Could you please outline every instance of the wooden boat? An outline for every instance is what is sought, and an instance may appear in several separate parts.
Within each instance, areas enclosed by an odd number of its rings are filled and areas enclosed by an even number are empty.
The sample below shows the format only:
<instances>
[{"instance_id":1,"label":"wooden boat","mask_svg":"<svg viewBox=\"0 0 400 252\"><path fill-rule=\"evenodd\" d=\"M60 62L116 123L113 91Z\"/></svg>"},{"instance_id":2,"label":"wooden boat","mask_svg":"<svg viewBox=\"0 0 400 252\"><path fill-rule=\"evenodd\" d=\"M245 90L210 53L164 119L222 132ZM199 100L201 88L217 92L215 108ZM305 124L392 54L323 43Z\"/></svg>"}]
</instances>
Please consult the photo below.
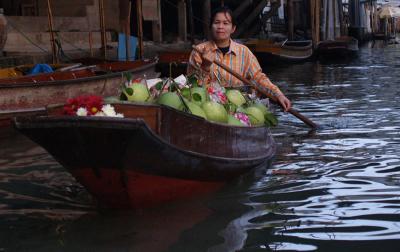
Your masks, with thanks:
<instances>
[{"instance_id":1,"label":"wooden boat","mask_svg":"<svg viewBox=\"0 0 400 252\"><path fill-rule=\"evenodd\" d=\"M80 95L89 94L97 94L103 96L113 96L118 95L119 89L124 80L123 72L131 72L134 78L143 77L145 74L147 78L159 77L155 70L156 60L150 61L115 62L96 65L95 68L85 68L62 72L56 72L31 76L24 76L12 78L0 79L0 126L9 125L9 119L19 113L35 113L41 110L47 105L64 103L66 99Z\"/></svg>"},{"instance_id":2,"label":"wooden boat","mask_svg":"<svg viewBox=\"0 0 400 252\"><path fill-rule=\"evenodd\" d=\"M158 57L158 62L155 70L161 73L161 77L172 77L174 78L182 74L186 74L187 70L187 63L188 63L191 51L189 50L183 50L179 51L167 51L159 52Z\"/></svg>"},{"instance_id":3,"label":"wooden boat","mask_svg":"<svg viewBox=\"0 0 400 252\"><path fill-rule=\"evenodd\" d=\"M317 44L317 52L318 56L326 57L341 58L339 57L349 56L353 55L357 53L359 49L358 46L358 40L352 37L348 36L341 36L343 37L339 37L334 40L328 40L322 41Z\"/></svg>"},{"instance_id":4,"label":"wooden boat","mask_svg":"<svg viewBox=\"0 0 400 252\"><path fill-rule=\"evenodd\" d=\"M198 117L163 106L149 105L114 104L116 111L124 114L126 118L60 116L57 110L47 110L48 116L28 117L18 117L13 121L16 128L45 149L77 179L92 194L97 198L100 206L115 208L142 208L190 197L196 194L211 192L218 189L226 182L257 167L266 167L275 153L276 146L269 129L265 127L242 127L213 123Z\"/></svg>"},{"instance_id":5,"label":"wooden boat","mask_svg":"<svg viewBox=\"0 0 400 252\"><path fill-rule=\"evenodd\" d=\"M286 40L282 42L276 42L269 40L252 39L245 42L244 44L253 52L260 62L262 64L274 63L279 62L299 62L304 61L312 57L313 53L312 40L298 41L290 41Z\"/></svg>"},{"instance_id":6,"label":"wooden boat","mask_svg":"<svg viewBox=\"0 0 400 252\"><path fill-rule=\"evenodd\" d=\"M13 67L3 68L0 69L0 79L6 78L10 78L19 77L26 75L35 65L31 64L26 64L28 65L22 65ZM63 68L67 68L74 64L50 64L50 68L51 66L53 70L58 71L62 71Z\"/></svg>"}]
</instances>

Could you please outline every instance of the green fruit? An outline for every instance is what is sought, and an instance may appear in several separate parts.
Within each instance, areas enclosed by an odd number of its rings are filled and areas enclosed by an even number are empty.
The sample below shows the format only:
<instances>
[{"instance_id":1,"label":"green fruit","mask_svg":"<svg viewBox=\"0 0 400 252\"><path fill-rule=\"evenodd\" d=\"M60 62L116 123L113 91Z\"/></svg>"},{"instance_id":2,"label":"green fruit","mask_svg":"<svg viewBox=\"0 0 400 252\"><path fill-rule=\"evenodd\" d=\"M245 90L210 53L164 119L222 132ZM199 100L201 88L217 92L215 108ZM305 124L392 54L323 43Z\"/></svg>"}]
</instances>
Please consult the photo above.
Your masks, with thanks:
<instances>
[{"instance_id":1,"label":"green fruit","mask_svg":"<svg viewBox=\"0 0 400 252\"><path fill-rule=\"evenodd\" d=\"M258 108L263 112L265 120L266 125L271 126L277 126L278 122L278 121L274 114L272 114L264 104L260 103L255 103L253 106Z\"/></svg>"},{"instance_id":2,"label":"green fruit","mask_svg":"<svg viewBox=\"0 0 400 252\"><path fill-rule=\"evenodd\" d=\"M252 126L261 126L264 124L265 120L263 112L258 108L254 106L252 106L245 109L245 113L249 116L250 122Z\"/></svg>"},{"instance_id":3,"label":"green fruit","mask_svg":"<svg viewBox=\"0 0 400 252\"><path fill-rule=\"evenodd\" d=\"M148 87L143 84L139 83L133 83L132 85L128 87L123 90L124 95L126 96L128 101L139 102L143 102L147 100L150 96L150 94L147 88Z\"/></svg>"},{"instance_id":4,"label":"green fruit","mask_svg":"<svg viewBox=\"0 0 400 252\"><path fill-rule=\"evenodd\" d=\"M172 92L165 92L167 93L163 93L158 99L158 104L160 104L168 106L174 108L178 110L182 110L183 106L183 104L180 98L176 93Z\"/></svg>"},{"instance_id":5,"label":"green fruit","mask_svg":"<svg viewBox=\"0 0 400 252\"><path fill-rule=\"evenodd\" d=\"M242 122L232 115L228 115L228 123L229 125L238 126L246 126L246 125L242 123Z\"/></svg>"},{"instance_id":6,"label":"green fruit","mask_svg":"<svg viewBox=\"0 0 400 252\"><path fill-rule=\"evenodd\" d=\"M263 113L265 116L268 112L269 114L269 112L268 108L263 104L258 102L253 105L251 106L259 108Z\"/></svg>"},{"instance_id":7,"label":"green fruit","mask_svg":"<svg viewBox=\"0 0 400 252\"><path fill-rule=\"evenodd\" d=\"M242 106L245 102L246 104L246 99L244 97L241 93L240 91L233 89L226 91L226 95L229 101L237 106Z\"/></svg>"},{"instance_id":8,"label":"green fruit","mask_svg":"<svg viewBox=\"0 0 400 252\"><path fill-rule=\"evenodd\" d=\"M190 97L190 89L188 88L183 88L181 91L181 93L184 98L189 99Z\"/></svg>"},{"instance_id":9,"label":"green fruit","mask_svg":"<svg viewBox=\"0 0 400 252\"><path fill-rule=\"evenodd\" d=\"M192 102L186 102L186 104L189 109L191 114L201 117L205 119L207 119L207 117L205 113L201 107L196 104Z\"/></svg>"},{"instance_id":10,"label":"green fruit","mask_svg":"<svg viewBox=\"0 0 400 252\"><path fill-rule=\"evenodd\" d=\"M191 93L192 101L193 102L200 106L205 102L206 102L206 92L205 88L199 87L195 87L191 89Z\"/></svg>"},{"instance_id":11,"label":"green fruit","mask_svg":"<svg viewBox=\"0 0 400 252\"><path fill-rule=\"evenodd\" d=\"M214 122L227 123L228 119L228 115L223 105L220 104L215 102L209 101L210 102L205 102L202 106L202 108L204 111L206 115L207 119Z\"/></svg>"}]
</instances>

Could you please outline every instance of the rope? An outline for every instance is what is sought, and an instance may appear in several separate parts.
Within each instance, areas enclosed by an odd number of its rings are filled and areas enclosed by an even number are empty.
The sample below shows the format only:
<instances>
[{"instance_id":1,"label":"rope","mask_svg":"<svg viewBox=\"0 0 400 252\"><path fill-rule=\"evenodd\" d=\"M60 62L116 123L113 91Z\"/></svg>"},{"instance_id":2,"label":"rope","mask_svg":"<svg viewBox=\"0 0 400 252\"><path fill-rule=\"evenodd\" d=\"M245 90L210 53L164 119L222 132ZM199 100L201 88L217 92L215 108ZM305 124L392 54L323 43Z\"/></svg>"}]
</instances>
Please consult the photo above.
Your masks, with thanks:
<instances>
[{"instance_id":1,"label":"rope","mask_svg":"<svg viewBox=\"0 0 400 252\"><path fill-rule=\"evenodd\" d=\"M30 39L27 35L15 26L12 22L13 21L8 20L7 21L13 28L14 29L18 32L29 42L33 45L38 48L44 52L49 53L49 51L41 47Z\"/></svg>"}]
</instances>

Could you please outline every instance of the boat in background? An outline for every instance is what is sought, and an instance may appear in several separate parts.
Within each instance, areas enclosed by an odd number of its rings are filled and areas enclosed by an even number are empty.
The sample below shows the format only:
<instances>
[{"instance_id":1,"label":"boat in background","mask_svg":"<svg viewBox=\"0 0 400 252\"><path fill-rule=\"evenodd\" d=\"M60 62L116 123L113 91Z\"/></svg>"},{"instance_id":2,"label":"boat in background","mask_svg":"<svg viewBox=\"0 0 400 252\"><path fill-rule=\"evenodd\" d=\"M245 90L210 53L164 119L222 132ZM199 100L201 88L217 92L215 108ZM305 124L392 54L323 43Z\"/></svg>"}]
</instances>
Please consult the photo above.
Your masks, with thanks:
<instances>
[{"instance_id":1,"label":"boat in background","mask_svg":"<svg viewBox=\"0 0 400 252\"><path fill-rule=\"evenodd\" d=\"M267 168L276 151L276 145L268 127L245 127L214 123L199 117L164 106L117 103L112 105L118 113L123 113L126 118L104 117L83 117L62 115L62 107L53 107L46 110L47 116L27 117L18 117L14 119L14 125L19 131L44 148L61 164L97 199L100 206L108 208L146 208L169 202L190 198L194 195L209 193L221 188L224 184L257 167Z\"/></svg>"},{"instance_id":2,"label":"boat in background","mask_svg":"<svg viewBox=\"0 0 400 252\"><path fill-rule=\"evenodd\" d=\"M163 51L158 53L158 62L155 70L161 73L161 77L170 77L174 78L177 77L182 74L186 76L187 70L187 66L189 59L191 51L192 50L183 50L179 51Z\"/></svg>"},{"instance_id":3,"label":"boat in background","mask_svg":"<svg viewBox=\"0 0 400 252\"><path fill-rule=\"evenodd\" d=\"M26 64L28 65L23 65L11 67L3 68L0 69L0 80L6 78L11 78L24 76L28 74L35 66L35 64ZM53 70L54 71L60 72L67 71L73 68L81 66L81 64L49 64L49 65Z\"/></svg>"},{"instance_id":4,"label":"boat in background","mask_svg":"<svg viewBox=\"0 0 400 252\"><path fill-rule=\"evenodd\" d=\"M359 49L358 44L358 40L353 37L349 36L343 36L337 38L333 40L325 40L318 43L317 46L316 51L318 56L321 57L335 58L339 58L356 55Z\"/></svg>"},{"instance_id":5,"label":"boat in background","mask_svg":"<svg viewBox=\"0 0 400 252\"><path fill-rule=\"evenodd\" d=\"M80 95L95 94L102 96L115 96L119 95L119 89L125 80L124 73L131 73L133 78L155 78L159 75L155 70L156 60L137 60L139 61L121 62L113 62L74 69L70 71L50 73L10 78L0 79L0 126L7 126L10 122L10 118L19 114L41 114L45 106L63 103L69 98L75 97Z\"/></svg>"},{"instance_id":6,"label":"boat in background","mask_svg":"<svg viewBox=\"0 0 400 252\"><path fill-rule=\"evenodd\" d=\"M282 42L275 42L271 40L255 39L251 39L244 42L244 43L255 55L261 64L267 64L284 62L288 63L292 63L301 62L310 59L313 54L312 40L296 41L290 41L286 40Z\"/></svg>"}]
</instances>

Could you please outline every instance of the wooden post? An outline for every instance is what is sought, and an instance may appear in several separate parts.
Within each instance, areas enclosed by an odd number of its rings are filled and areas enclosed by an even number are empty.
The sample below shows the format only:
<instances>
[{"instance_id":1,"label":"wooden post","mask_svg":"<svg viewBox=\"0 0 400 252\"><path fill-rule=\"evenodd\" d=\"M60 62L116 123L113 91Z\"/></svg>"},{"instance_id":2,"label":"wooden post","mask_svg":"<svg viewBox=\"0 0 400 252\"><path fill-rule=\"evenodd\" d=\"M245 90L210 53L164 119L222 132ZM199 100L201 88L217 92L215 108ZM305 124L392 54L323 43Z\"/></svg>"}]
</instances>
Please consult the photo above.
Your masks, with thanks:
<instances>
[{"instance_id":1,"label":"wooden post","mask_svg":"<svg viewBox=\"0 0 400 252\"><path fill-rule=\"evenodd\" d=\"M288 39L290 40L294 40L294 11L293 0L288 0L287 5L288 3Z\"/></svg>"},{"instance_id":2,"label":"wooden post","mask_svg":"<svg viewBox=\"0 0 400 252\"><path fill-rule=\"evenodd\" d=\"M107 57L107 43L106 38L105 23L104 4L103 0L99 0L99 14L100 20L101 38L101 43L103 51L103 57L105 61Z\"/></svg>"},{"instance_id":3,"label":"wooden post","mask_svg":"<svg viewBox=\"0 0 400 252\"><path fill-rule=\"evenodd\" d=\"M338 8L339 16L340 34L339 34L340 36L345 35L345 31L344 30L345 26L344 23L343 6L342 1L338 1Z\"/></svg>"},{"instance_id":4,"label":"wooden post","mask_svg":"<svg viewBox=\"0 0 400 252\"><path fill-rule=\"evenodd\" d=\"M51 7L50 0L47 0L48 14L48 23L50 35L50 39L52 51L52 62L53 64L58 63L58 57L56 47L53 30L53 20L52 11Z\"/></svg>"},{"instance_id":5,"label":"wooden post","mask_svg":"<svg viewBox=\"0 0 400 252\"><path fill-rule=\"evenodd\" d=\"M316 39L315 24L315 0L310 0L310 16L311 30L313 45L317 44L316 43Z\"/></svg>"},{"instance_id":6,"label":"wooden post","mask_svg":"<svg viewBox=\"0 0 400 252\"><path fill-rule=\"evenodd\" d=\"M193 12L192 1L190 0L188 0L189 17L190 27L190 31L191 43L193 46L194 42L194 31L195 33L194 28L195 30L194 25Z\"/></svg>"},{"instance_id":7,"label":"wooden post","mask_svg":"<svg viewBox=\"0 0 400 252\"><path fill-rule=\"evenodd\" d=\"M316 46L319 43L320 39L320 0L316 0L315 5L315 21L316 37Z\"/></svg>"},{"instance_id":8,"label":"wooden post","mask_svg":"<svg viewBox=\"0 0 400 252\"><path fill-rule=\"evenodd\" d=\"M138 57L139 59L143 59L144 50L143 45L143 29L142 22L143 18L142 13L142 0L136 0L137 14L138 35L138 46L139 44L138 51Z\"/></svg>"},{"instance_id":9,"label":"wooden post","mask_svg":"<svg viewBox=\"0 0 400 252\"><path fill-rule=\"evenodd\" d=\"M178 28L179 36L182 41L186 41L187 39L187 26L186 9L186 5L184 0L180 0L178 3Z\"/></svg>"},{"instance_id":10,"label":"wooden post","mask_svg":"<svg viewBox=\"0 0 400 252\"><path fill-rule=\"evenodd\" d=\"M125 37L126 61L129 61L130 59L130 37L131 33L130 31L130 27L131 21L130 23L131 15L131 11L132 5L131 1L129 1L128 6L128 13L126 21L125 33Z\"/></svg>"},{"instance_id":11,"label":"wooden post","mask_svg":"<svg viewBox=\"0 0 400 252\"><path fill-rule=\"evenodd\" d=\"M153 41L156 42L161 42L162 40L162 29L161 12L161 0L158 0L157 3L158 20L152 21L152 27Z\"/></svg>"},{"instance_id":12,"label":"wooden post","mask_svg":"<svg viewBox=\"0 0 400 252\"><path fill-rule=\"evenodd\" d=\"M336 0L332 0L333 8L332 12L333 14L333 37L335 40L336 36Z\"/></svg>"},{"instance_id":13,"label":"wooden post","mask_svg":"<svg viewBox=\"0 0 400 252\"><path fill-rule=\"evenodd\" d=\"M95 56L93 54L93 42L92 31L89 31L89 45L90 55L91 57Z\"/></svg>"},{"instance_id":14,"label":"wooden post","mask_svg":"<svg viewBox=\"0 0 400 252\"><path fill-rule=\"evenodd\" d=\"M203 30L205 38L208 39L210 34L209 33L210 27L211 9L211 4L210 0L204 0L203 5Z\"/></svg>"}]
</instances>

